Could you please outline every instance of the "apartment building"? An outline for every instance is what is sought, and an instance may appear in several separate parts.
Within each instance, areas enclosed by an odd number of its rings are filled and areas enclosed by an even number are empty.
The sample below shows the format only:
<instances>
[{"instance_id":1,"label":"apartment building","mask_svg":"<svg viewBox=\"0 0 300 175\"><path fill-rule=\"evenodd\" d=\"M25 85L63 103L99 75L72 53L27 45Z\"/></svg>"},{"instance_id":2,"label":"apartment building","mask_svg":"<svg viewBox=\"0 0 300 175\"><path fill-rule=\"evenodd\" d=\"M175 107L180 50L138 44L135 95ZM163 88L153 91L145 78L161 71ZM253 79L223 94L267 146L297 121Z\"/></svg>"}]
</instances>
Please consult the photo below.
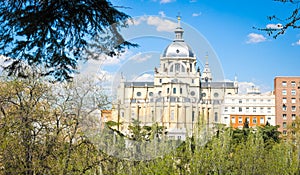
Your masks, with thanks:
<instances>
[{"instance_id":1,"label":"apartment building","mask_svg":"<svg viewBox=\"0 0 300 175\"><path fill-rule=\"evenodd\" d=\"M287 135L288 134L290 130L289 128L293 125L293 121L298 117L300 116L300 77L290 77L286 76L288 77L275 77L274 82L275 101L276 111L276 124L280 126L279 130L283 135Z\"/></svg>"}]
</instances>

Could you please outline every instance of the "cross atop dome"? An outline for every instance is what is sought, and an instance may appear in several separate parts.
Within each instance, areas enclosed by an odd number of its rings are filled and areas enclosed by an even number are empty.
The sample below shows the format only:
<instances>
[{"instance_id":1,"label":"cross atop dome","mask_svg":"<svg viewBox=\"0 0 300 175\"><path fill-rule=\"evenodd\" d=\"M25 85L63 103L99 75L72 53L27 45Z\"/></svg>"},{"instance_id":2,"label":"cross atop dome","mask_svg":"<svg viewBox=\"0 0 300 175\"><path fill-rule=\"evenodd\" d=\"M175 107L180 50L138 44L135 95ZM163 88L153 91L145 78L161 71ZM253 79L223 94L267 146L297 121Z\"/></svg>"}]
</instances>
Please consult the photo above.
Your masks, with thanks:
<instances>
[{"instance_id":1,"label":"cross atop dome","mask_svg":"<svg viewBox=\"0 0 300 175\"><path fill-rule=\"evenodd\" d=\"M177 26L175 30L175 33L176 37L175 41L183 41L183 34L184 30L182 28L180 23L181 19L180 13L179 15L178 13L177 19L178 23L177 21Z\"/></svg>"},{"instance_id":2,"label":"cross atop dome","mask_svg":"<svg viewBox=\"0 0 300 175\"><path fill-rule=\"evenodd\" d=\"M177 21L179 22L177 24L179 25L176 27L180 27L180 21L181 19L180 12L178 12Z\"/></svg>"}]
</instances>

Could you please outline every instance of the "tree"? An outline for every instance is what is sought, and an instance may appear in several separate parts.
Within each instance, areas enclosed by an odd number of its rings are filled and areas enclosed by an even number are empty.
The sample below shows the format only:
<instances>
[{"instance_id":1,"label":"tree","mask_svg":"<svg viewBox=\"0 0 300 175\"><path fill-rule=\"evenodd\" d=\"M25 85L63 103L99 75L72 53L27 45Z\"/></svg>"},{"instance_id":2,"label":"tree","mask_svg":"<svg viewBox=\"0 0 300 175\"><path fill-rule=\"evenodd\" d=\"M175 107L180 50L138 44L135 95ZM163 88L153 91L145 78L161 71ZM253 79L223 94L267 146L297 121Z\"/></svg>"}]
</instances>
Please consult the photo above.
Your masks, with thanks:
<instances>
[{"instance_id":1,"label":"tree","mask_svg":"<svg viewBox=\"0 0 300 175\"><path fill-rule=\"evenodd\" d=\"M277 125L278 126L273 126L271 125L267 122L265 126L258 127L258 132L261 133L262 136L265 144L266 144L266 148L267 147L274 144L275 143L279 143L280 139L280 132L278 130L279 126Z\"/></svg>"},{"instance_id":2,"label":"tree","mask_svg":"<svg viewBox=\"0 0 300 175\"><path fill-rule=\"evenodd\" d=\"M82 125L82 119L92 115L92 111L105 105L102 100L97 100L97 97L104 99L101 95L94 98L90 98L92 94L98 94L92 90L96 87L84 81L81 87L78 83L74 88L74 82L65 84L69 84L58 89L57 83L54 85L35 78L21 79L9 79L1 80L0 91L0 166L1 164L0 174L89 174L96 174L99 170L100 164L106 158L90 140L84 133Z\"/></svg>"},{"instance_id":3,"label":"tree","mask_svg":"<svg viewBox=\"0 0 300 175\"><path fill-rule=\"evenodd\" d=\"M299 10L300 12L300 7L299 5L300 1L298 0L273 0L275 1L283 3L288 3L295 7L294 8L291 13L287 18L283 19L282 19L275 15L270 16L267 18L271 21L279 22L277 25L277 26L262 28L258 28L258 30L266 31L268 35L273 35L274 38L276 38L280 35L284 34L289 28L298 29L300 28L300 24L299 23L300 19L300 15ZM283 23L283 24L280 23L284 22Z\"/></svg>"},{"instance_id":4,"label":"tree","mask_svg":"<svg viewBox=\"0 0 300 175\"><path fill-rule=\"evenodd\" d=\"M244 124L243 125L243 129L249 129L249 123L248 118L246 118Z\"/></svg>"},{"instance_id":5,"label":"tree","mask_svg":"<svg viewBox=\"0 0 300 175\"><path fill-rule=\"evenodd\" d=\"M28 77L28 70L37 69L40 74L44 76L49 76L59 81L71 79L76 70L80 60L96 59L95 57L91 57L89 53L96 52L111 56L116 56L125 49L123 48L137 45L124 40L122 36L119 32L119 28L127 27L127 21L130 17L117 9L118 7L114 6L106 0L43 0L39 1L35 0L14 0L10 1L0 1L0 54L7 57L7 65L3 67L9 72L9 75L16 75L22 77Z\"/></svg>"}]
</instances>

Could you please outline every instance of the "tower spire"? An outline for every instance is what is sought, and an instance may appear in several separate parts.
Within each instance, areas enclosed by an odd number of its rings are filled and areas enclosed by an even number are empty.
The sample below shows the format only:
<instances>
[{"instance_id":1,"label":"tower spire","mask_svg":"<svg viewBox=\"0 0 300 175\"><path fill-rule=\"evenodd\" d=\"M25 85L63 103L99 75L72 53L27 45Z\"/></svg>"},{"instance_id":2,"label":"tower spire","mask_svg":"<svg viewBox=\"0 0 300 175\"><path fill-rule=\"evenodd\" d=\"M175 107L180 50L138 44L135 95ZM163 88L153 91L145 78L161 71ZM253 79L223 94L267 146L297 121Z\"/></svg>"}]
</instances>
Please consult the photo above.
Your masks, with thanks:
<instances>
[{"instance_id":1,"label":"tower spire","mask_svg":"<svg viewBox=\"0 0 300 175\"><path fill-rule=\"evenodd\" d=\"M205 60L205 64L204 69L203 71L201 80L205 82L211 82L212 80L212 76L211 71L209 66L208 57L208 53L206 53Z\"/></svg>"},{"instance_id":2,"label":"tower spire","mask_svg":"<svg viewBox=\"0 0 300 175\"><path fill-rule=\"evenodd\" d=\"M176 39L174 40L179 41L183 41L183 34L184 30L182 29L180 21L181 21L181 17L179 12L177 18L177 26L175 30Z\"/></svg>"}]
</instances>

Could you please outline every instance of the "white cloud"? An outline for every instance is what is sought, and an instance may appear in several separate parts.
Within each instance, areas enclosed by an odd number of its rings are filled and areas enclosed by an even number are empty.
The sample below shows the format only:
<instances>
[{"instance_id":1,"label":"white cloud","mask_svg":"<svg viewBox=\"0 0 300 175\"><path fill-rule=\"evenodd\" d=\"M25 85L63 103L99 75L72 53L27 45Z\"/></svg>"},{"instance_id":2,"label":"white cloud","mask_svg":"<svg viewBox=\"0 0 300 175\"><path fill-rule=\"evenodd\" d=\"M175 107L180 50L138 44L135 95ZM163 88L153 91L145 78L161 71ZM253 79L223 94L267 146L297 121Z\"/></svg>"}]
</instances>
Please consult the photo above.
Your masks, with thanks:
<instances>
[{"instance_id":1,"label":"white cloud","mask_svg":"<svg viewBox=\"0 0 300 175\"><path fill-rule=\"evenodd\" d=\"M131 60L133 60L139 63L146 61L152 57L152 55L147 54L149 55L145 54L147 55L140 53L138 53L138 54L132 57Z\"/></svg>"},{"instance_id":2,"label":"white cloud","mask_svg":"<svg viewBox=\"0 0 300 175\"><path fill-rule=\"evenodd\" d=\"M195 17L199 16L203 13L200 12L198 13L193 13L192 16Z\"/></svg>"},{"instance_id":3,"label":"white cloud","mask_svg":"<svg viewBox=\"0 0 300 175\"><path fill-rule=\"evenodd\" d=\"M256 87L254 83L252 82L238 82L238 87L239 87L238 91L239 89L239 94L246 94L248 89L251 89L252 87Z\"/></svg>"},{"instance_id":4,"label":"white cloud","mask_svg":"<svg viewBox=\"0 0 300 175\"><path fill-rule=\"evenodd\" d=\"M135 25L136 26L147 20L147 16L140 16L142 17L138 17L131 19L128 20L128 24L131 25Z\"/></svg>"},{"instance_id":5,"label":"white cloud","mask_svg":"<svg viewBox=\"0 0 300 175\"><path fill-rule=\"evenodd\" d=\"M250 33L247 37L248 37L248 40L245 42L249 44L252 43L258 43L266 41L266 39L263 35L254 33Z\"/></svg>"},{"instance_id":6,"label":"white cloud","mask_svg":"<svg viewBox=\"0 0 300 175\"><path fill-rule=\"evenodd\" d=\"M158 14L163 18L167 17L165 16L167 15L163 12L165 11L160 11Z\"/></svg>"},{"instance_id":7,"label":"white cloud","mask_svg":"<svg viewBox=\"0 0 300 175\"><path fill-rule=\"evenodd\" d=\"M133 81L137 82L153 82L154 80L154 75L146 73L138 77Z\"/></svg>"},{"instance_id":8,"label":"white cloud","mask_svg":"<svg viewBox=\"0 0 300 175\"><path fill-rule=\"evenodd\" d=\"M292 46L300 46L300 38L297 42L293 43L292 42Z\"/></svg>"},{"instance_id":9,"label":"white cloud","mask_svg":"<svg viewBox=\"0 0 300 175\"><path fill-rule=\"evenodd\" d=\"M156 26L156 30L160 32L163 31L169 32L173 32L177 25L177 24L169 20L163 19L162 19L159 17L153 16L149 16L147 20L147 24L150 25Z\"/></svg>"},{"instance_id":10,"label":"white cloud","mask_svg":"<svg viewBox=\"0 0 300 175\"><path fill-rule=\"evenodd\" d=\"M166 16L164 12L162 11L160 11L159 14L162 17L156 16L143 16L135 18L129 21L128 22L129 25L139 25L143 22L147 22L148 26L149 25L155 26L157 31L162 32L162 31L169 32L173 32L177 25L177 23L171 21L166 19L161 19Z\"/></svg>"},{"instance_id":11,"label":"white cloud","mask_svg":"<svg viewBox=\"0 0 300 175\"><path fill-rule=\"evenodd\" d=\"M266 28L269 29L282 29L283 28L282 24L278 23L279 24L267 24Z\"/></svg>"},{"instance_id":12,"label":"white cloud","mask_svg":"<svg viewBox=\"0 0 300 175\"><path fill-rule=\"evenodd\" d=\"M170 3L175 1L177 0L160 0L160 3L163 4Z\"/></svg>"}]
</instances>

